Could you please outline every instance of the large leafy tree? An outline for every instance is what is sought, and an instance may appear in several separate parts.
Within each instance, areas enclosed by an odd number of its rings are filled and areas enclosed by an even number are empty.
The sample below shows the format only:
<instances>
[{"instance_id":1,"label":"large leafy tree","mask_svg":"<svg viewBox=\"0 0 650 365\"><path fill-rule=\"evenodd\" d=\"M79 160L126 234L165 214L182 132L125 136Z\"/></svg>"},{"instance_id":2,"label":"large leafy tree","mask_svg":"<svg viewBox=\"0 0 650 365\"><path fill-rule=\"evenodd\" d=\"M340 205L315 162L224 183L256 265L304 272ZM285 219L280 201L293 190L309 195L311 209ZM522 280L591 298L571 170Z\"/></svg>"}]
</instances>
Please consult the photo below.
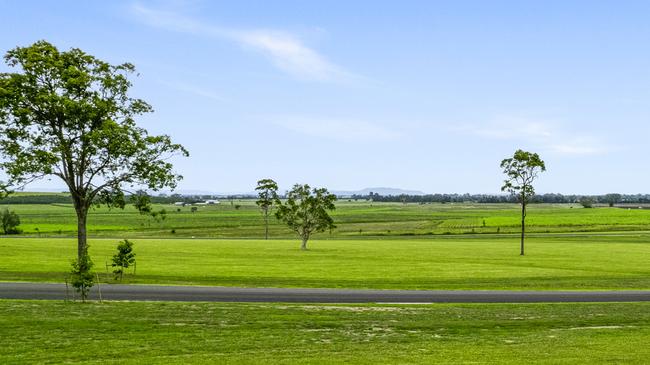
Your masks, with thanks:
<instances>
[{"instance_id":1,"label":"large leafy tree","mask_svg":"<svg viewBox=\"0 0 650 365\"><path fill-rule=\"evenodd\" d=\"M521 150L517 150L511 158L507 158L502 161L500 166L507 177L501 189L515 195L518 199L521 205L521 236L520 255L524 255L525 225L525 220L527 212L526 208L530 200L535 194L533 183L539 173L545 171L546 167L544 162L537 153L533 153Z\"/></svg>"},{"instance_id":2,"label":"large leafy tree","mask_svg":"<svg viewBox=\"0 0 650 365\"><path fill-rule=\"evenodd\" d=\"M274 203L277 199L277 195L278 185L274 180L270 179L262 179L257 182L257 186L255 189L258 193L258 199L255 203L260 207L265 223L265 239L269 240L268 239L269 235L269 216L273 208Z\"/></svg>"},{"instance_id":3,"label":"large leafy tree","mask_svg":"<svg viewBox=\"0 0 650 365\"><path fill-rule=\"evenodd\" d=\"M135 118L153 110L145 101L129 96L131 84L129 77L135 70L131 63L112 65L75 48L62 52L45 40L26 47L18 47L7 52L4 59L8 66L17 69L12 73L0 73L0 152L5 158L0 165L6 172L9 186L17 187L45 177L54 177L62 180L70 191L78 223L78 262L88 261L86 223L89 210L94 204L104 203L113 207L125 207L125 189L140 187L156 190L166 187L173 189L182 177L174 172L169 158L176 155L189 155L185 149L165 135L155 136L135 124Z\"/></svg>"},{"instance_id":4,"label":"large leafy tree","mask_svg":"<svg viewBox=\"0 0 650 365\"><path fill-rule=\"evenodd\" d=\"M278 198L276 202L277 208L275 215L278 219L286 223L291 230L298 234L302 241L301 246L302 251L307 249L307 243L313 233L320 232L330 229L335 228L333 221L328 212L335 209L336 196L330 193L324 188L310 188L308 184L303 185L297 184L286 195L286 200L283 204Z\"/></svg>"}]
</instances>

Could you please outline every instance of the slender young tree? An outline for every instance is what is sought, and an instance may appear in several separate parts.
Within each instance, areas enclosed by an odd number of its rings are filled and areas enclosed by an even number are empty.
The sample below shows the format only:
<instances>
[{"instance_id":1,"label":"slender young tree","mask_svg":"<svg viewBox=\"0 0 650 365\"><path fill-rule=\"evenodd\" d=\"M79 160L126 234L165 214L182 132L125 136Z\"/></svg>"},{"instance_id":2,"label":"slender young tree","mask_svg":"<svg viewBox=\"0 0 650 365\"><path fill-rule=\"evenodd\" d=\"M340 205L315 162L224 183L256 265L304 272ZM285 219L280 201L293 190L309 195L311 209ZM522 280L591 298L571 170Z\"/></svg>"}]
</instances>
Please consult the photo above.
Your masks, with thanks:
<instances>
[{"instance_id":1,"label":"slender young tree","mask_svg":"<svg viewBox=\"0 0 650 365\"><path fill-rule=\"evenodd\" d=\"M264 217L265 225L265 239L268 240L269 234L269 216L273 208L274 202L278 199L277 192L278 188L277 184L274 180L270 179L262 179L257 182L257 186L255 189L258 193L258 199L255 203L259 206Z\"/></svg>"},{"instance_id":2,"label":"slender young tree","mask_svg":"<svg viewBox=\"0 0 650 365\"><path fill-rule=\"evenodd\" d=\"M521 205L521 247L520 255L524 256L525 222L527 205L535 193L534 188L532 184L537 177L539 173L546 170L545 164L538 154L521 150L517 150L512 157L502 160L500 165L507 177L501 190L509 192L517 197Z\"/></svg>"},{"instance_id":3,"label":"slender young tree","mask_svg":"<svg viewBox=\"0 0 650 365\"><path fill-rule=\"evenodd\" d=\"M7 173L9 187L23 186L32 181L51 176L61 179L70 191L77 218L77 240L78 272L91 265L80 265L90 261L87 255L87 215L92 205L101 203L122 208L125 204L125 189L142 186L152 190L168 187L173 189L182 177L174 173L169 158L176 155L189 155L181 145L173 143L167 135L154 136L136 125L135 118L153 110L145 101L128 96L131 83L128 77L135 72L134 66L128 63L112 65L75 48L63 52L44 40L26 47L18 47L7 52L4 58L7 65L18 70L13 73L0 73L0 153L5 157L0 166Z\"/></svg>"},{"instance_id":4,"label":"slender young tree","mask_svg":"<svg viewBox=\"0 0 650 365\"><path fill-rule=\"evenodd\" d=\"M117 252L112 258L112 262L111 266L116 268L113 271L115 276L115 280L122 280L124 273L130 266L134 265L136 261L135 257L136 255L133 251L133 245L135 244L127 239L123 239L125 240L119 242L117 248Z\"/></svg>"},{"instance_id":5,"label":"slender young tree","mask_svg":"<svg viewBox=\"0 0 650 365\"><path fill-rule=\"evenodd\" d=\"M330 193L324 188L315 188L311 189L309 185L304 185L296 184L291 191L287 192L286 198L286 202L282 203L278 198L276 202L277 208L275 215L278 219L286 223L301 239L301 249L306 250L308 241L313 233L320 232L330 229L335 228L333 220L327 212L335 209L336 196Z\"/></svg>"}]
</instances>

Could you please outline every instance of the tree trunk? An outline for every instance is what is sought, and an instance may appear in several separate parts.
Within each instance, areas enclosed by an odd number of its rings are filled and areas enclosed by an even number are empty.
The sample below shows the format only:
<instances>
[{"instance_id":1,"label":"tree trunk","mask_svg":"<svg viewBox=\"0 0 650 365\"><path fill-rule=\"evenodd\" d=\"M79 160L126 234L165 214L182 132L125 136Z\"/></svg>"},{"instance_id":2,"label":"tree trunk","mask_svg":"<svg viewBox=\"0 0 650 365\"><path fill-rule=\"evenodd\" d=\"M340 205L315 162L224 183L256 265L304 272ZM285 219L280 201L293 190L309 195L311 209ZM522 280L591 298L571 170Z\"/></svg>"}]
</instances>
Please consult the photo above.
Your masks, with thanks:
<instances>
[{"instance_id":1,"label":"tree trunk","mask_svg":"<svg viewBox=\"0 0 650 365\"><path fill-rule=\"evenodd\" d=\"M267 211L265 214L265 240L268 240L269 232L268 234L269 230L268 213Z\"/></svg>"},{"instance_id":2,"label":"tree trunk","mask_svg":"<svg viewBox=\"0 0 650 365\"><path fill-rule=\"evenodd\" d=\"M520 255L523 256L524 254L524 249L525 229L525 225L526 209L526 205L523 201L522 203L521 220L521 242Z\"/></svg>"},{"instance_id":3,"label":"tree trunk","mask_svg":"<svg viewBox=\"0 0 650 365\"><path fill-rule=\"evenodd\" d=\"M78 259L80 262L82 258L87 252L87 230L86 226L87 220L87 208L81 207L76 207L77 212L78 228L77 234L78 242Z\"/></svg>"},{"instance_id":4,"label":"tree trunk","mask_svg":"<svg viewBox=\"0 0 650 365\"><path fill-rule=\"evenodd\" d=\"M307 243L308 239L307 237L303 237L302 240L301 246L301 250L307 250Z\"/></svg>"}]
</instances>

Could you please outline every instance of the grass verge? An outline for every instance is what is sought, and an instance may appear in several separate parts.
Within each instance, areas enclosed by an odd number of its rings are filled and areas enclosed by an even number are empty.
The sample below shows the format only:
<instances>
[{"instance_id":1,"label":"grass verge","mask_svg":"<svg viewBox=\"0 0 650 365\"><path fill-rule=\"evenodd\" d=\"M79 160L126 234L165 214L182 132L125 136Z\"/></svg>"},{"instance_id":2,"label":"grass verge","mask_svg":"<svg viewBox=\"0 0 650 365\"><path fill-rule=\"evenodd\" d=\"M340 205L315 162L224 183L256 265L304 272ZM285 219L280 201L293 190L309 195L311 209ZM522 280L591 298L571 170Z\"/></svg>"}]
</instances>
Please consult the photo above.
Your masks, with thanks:
<instances>
[{"instance_id":1,"label":"grass verge","mask_svg":"<svg viewBox=\"0 0 650 365\"><path fill-rule=\"evenodd\" d=\"M86 305L44 301L0 301L0 364L52 363L163 363L168 364L211 363L282 364L352 363L369 364L386 363L457 364L461 363L486 364L558 363L577 364L610 363L646 363L650 355L650 303L606 304L535 304L428 305L418 306L396 305L332 305L116 302L94 303Z\"/></svg>"}]
</instances>

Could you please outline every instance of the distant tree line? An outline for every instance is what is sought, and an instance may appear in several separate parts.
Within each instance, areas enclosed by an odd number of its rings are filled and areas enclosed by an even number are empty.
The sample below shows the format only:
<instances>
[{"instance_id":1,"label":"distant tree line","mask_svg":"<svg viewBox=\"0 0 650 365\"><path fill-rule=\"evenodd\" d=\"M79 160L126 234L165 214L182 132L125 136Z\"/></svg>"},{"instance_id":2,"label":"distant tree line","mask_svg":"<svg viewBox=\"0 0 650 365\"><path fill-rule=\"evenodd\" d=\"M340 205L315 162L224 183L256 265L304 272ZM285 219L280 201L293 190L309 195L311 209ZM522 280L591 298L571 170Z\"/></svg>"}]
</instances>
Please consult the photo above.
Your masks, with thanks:
<instances>
[{"instance_id":1,"label":"distant tree line","mask_svg":"<svg viewBox=\"0 0 650 365\"><path fill-rule=\"evenodd\" d=\"M63 194L23 195L10 195L1 200L0 199L0 204L10 205L21 204L68 204L72 203L72 199L70 194Z\"/></svg>"},{"instance_id":2,"label":"distant tree line","mask_svg":"<svg viewBox=\"0 0 650 365\"><path fill-rule=\"evenodd\" d=\"M366 195L353 195L347 199L383 202L421 203L461 203L465 202L478 203L518 203L518 198L512 195L468 194L448 194L406 195L382 195L372 192ZM579 195L573 194L567 195L556 193L549 193L545 194L538 194L531 198L531 203L580 203L588 199L595 204L637 204L650 203L650 194L616 194L594 195ZM41 195L10 195L0 201L0 205L23 204L71 204L71 198L69 194L45 194ZM252 199L258 197L251 195L223 196L207 195L185 195L175 194L167 195L151 195L151 203L160 204L172 204L176 202L183 202L189 204L201 202L211 199ZM285 199L284 195L278 196Z\"/></svg>"},{"instance_id":3,"label":"distant tree line","mask_svg":"<svg viewBox=\"0 0 650 365\"><path fill-rule=\"evenodd\" d=\"M377 202L427 203L461 203L465 202L480 203L518 203L518 197L514 195L467 194L438 194L416 195L382 195L372 192L366 195L352 195L349 199L358 200L371 200ZM594 195L577 195L575 194L567 195L556 193L549 193L545 194L537 194L532 197L530 203L579 203L585 199L589 199L595 204L605 204L612 205L622 203L628 203L632 204L643 203L650 203L650 194L616 194Z\"/></svg>"}]
</instances>

